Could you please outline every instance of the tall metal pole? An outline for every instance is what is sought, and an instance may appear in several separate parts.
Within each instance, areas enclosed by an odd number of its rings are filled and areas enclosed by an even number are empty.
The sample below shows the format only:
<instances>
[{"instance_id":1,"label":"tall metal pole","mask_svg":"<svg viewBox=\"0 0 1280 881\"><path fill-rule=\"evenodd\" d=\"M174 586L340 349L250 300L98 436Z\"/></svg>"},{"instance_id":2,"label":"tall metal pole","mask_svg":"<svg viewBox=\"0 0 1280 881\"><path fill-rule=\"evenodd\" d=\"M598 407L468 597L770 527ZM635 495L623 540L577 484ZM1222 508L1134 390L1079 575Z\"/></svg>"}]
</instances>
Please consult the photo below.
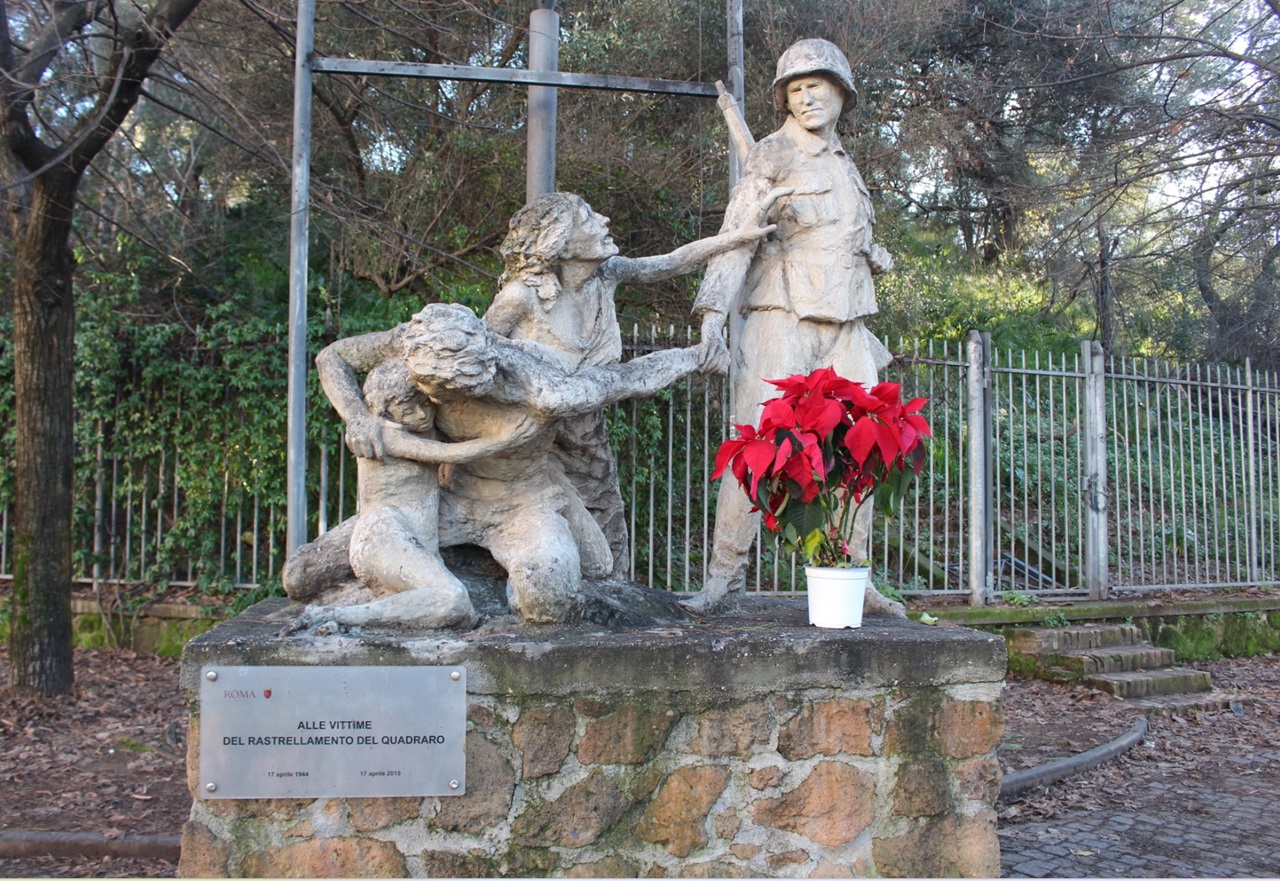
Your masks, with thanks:
<instances>
[{"instance_id":1,"label":"tall metal pole","mask_svg":"<svg viewBox=\"0 0 1280 881\"><path fill-rule=\"evenodd\" d=\"M296 39L291 220L290 287L288 330L287 423L287 505L286 554L290 555L307 540L307 525L305 492L306 460L305 442L307 353L306 341L309 232L309 166L311 150L312 75L311 64L314 48L315 0L298 0Z\"/></svg>"},{"instance_id":2,"label":"tall metal pole","mask_svg":"<svg viewBox=\"0 0 1280 881\"><path fill-rule=\"evenodd\" d=\"M528 92L526 199L531 202L537 196L555 191L557 114L557 88L545 86L529 86ZM528 69L553 72L558 70L559 30L560 15L556 9L557 0L534 0L530 16Z\"/></svg>"},{"instance_id":3,"label":"tall metal pole","mask_svg":"<svg viewBox=\"0 0 1280 881\"><path fill-rule=\"evenodd\" d=\"M745 108L744 99L744 43L743 0L726 0L727 68L726 80L730 92L740 108ZM728 153L729 159L729 185L731 189L737 182L741 173L741 164L734 150L730 149Z\"/></svg>"},{"instance_id":4,"label":"tall metal pole","mask_svg":"<svg viewBox=\"0 0 1280 881\"><path fill-rule=\"evenodd\" d=\"M727 85L731 94L745 114L743 0L726 0ZM734 350L737 340L741 339L745 320L737 308L728 309L726 328L730 352ZM728 185L730 192L741 176L741 161L731 147L728 151ZM735 389L736 370L731 357L728 380L729 397L727 414L737 414ZM725 427L727 432L729 419Z\"/></svg>"}]
</instances>

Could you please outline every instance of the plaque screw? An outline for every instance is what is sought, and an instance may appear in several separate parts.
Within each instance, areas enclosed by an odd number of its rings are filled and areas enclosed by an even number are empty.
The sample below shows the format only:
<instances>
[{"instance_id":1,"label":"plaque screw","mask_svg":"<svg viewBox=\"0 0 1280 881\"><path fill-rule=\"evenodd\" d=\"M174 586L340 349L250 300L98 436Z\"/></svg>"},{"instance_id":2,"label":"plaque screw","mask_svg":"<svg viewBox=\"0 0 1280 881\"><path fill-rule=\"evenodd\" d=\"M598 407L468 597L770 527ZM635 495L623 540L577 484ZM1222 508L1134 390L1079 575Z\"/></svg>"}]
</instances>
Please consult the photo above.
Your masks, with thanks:
<instances>
[{"instance_id":1,"label":"plaque screw","mask_svg":"<svg viewBox=\"0 0 1280 881\"><path fill-rule=\"evenodd\" d=\"M216 671L209 671L205 674L207 681L216 681L218 677Z\"/></svg>"},{"instance_id":2,"label":"plaque screw","mask_svg":"<svg viewBox=\"0 0 1280 881\"><path fill-rule=\"evenodd\" d=\"M451 680L455 681L459 681L461 677L460 673L456 671L451 673Z\"/></svg>"},{"instance_id":3,"label":"plaque screw","mask_svg":"<svg viewBox=\"0 0 1280 881\"><path fill-rule=\"evenodd\" d=\"M450 789L459 789L460 785L459 781L455 780L448 781Z\"/></svg>"},{"instance_id":4,"label":"plaque screw","mask_svg":"<svg viewBox=\"0 0 1280 881\"><path fill-rule=\"evenodd\" d=\"M211 782L206 784L205 789L209 792L214 792L218 789L216 783Z\"/></svg>"}]
</instances>

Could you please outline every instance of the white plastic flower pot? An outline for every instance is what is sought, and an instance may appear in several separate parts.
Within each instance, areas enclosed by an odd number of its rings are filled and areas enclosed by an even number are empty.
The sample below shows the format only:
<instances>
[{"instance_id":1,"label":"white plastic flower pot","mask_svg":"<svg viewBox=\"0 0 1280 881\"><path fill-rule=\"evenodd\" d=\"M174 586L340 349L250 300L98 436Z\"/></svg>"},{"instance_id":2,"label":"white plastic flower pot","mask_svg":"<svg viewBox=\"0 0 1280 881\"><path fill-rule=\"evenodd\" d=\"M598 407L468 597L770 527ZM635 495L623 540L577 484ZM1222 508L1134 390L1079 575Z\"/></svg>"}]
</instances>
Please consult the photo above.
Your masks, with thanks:
<instances>
[{"instance_id":1,"label":"white plastic flower pot","mask_svg":"<svg viewBox=\"0 0 1280 881\"><path fill-rule=\"evenodd\" d=\"M841 629L846 628L859 628L861 624L866 588L870 574L870 567L844 568L806 567L809 620L811 625L823 628Z\"/></svg>"}]
</instances>

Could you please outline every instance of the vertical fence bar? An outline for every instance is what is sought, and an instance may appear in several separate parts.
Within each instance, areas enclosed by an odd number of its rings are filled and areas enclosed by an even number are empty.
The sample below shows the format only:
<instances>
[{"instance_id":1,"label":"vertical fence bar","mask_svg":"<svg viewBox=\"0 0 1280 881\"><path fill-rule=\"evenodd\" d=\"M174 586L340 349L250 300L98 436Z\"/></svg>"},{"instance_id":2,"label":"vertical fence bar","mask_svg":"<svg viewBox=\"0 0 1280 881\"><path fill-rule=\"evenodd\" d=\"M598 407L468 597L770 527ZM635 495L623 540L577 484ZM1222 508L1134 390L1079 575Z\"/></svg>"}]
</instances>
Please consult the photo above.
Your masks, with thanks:
<instances>
[{"instance_id":1,"label":"vertical fence bar","mask_svg":"<svg viewBox=\"0 0 1280 881\"><path fill-rule=\"evenodd\" d=\"M1135 506L1135 483L1132 466L1133 458L1133 447L1131 431L1133 424L1132 416L1134 411L1130 395L1132 384L1128 360L1122 358L1119 372L1123 376L1117 393L1113 393L1113 400L1121 399L1117 419L1122 420L1123 429L1122 444L1126 455L1117 454L1117 461L1123 463L1123 484L1116 501L1124 500L1125 515L1122 519L1120 508L1117 503L1117 538L1120 534L1120 523L1125 524L1123 548L1117 548L1117 557L1120 583L1132 583L1135 571L1132 555L1135 521L1141 522L1142 513L1140 504Z\"/></svg>"},{"instance_id":2,"label":"vertical fence bar","mask_svg":"<svg viewBox=\"0 0 1280 881\"><path fill-rule=\"evenodd\" d=\"M703 384L703 417L702 421L704 458L701 468L703 486L702 501L702 560L700 584L705 585L711 556L710 500L717 487L711 479L712 463L709 459L710 450L714 449L711 443L711 421L712 417L711 392L714 385L709 382Z\"/></svg>"},{"instance_id":3,"label":"vertical fence bar","mask_svg":"<svg viewBox=\"0 0 1280 881\"><path fill-rule=\"evenodd\" d=\"M156 564L159 565L160 550L163 534L163 510L164 492L166 480L166 451L162 441L155 502L156 510L156 526L154 544L156 555Z\"/></svg>"},{"instance_id":4,"label":"vertical fence bar","mask_svg":"<svg viewBox=\"0 0 1280 881\"><path fill-rule=\"evenodd\" d=\"M320 449L319 476L319 494L317 502L317 535L322 536L328 531L327 514L329 458L327 444L321 444Z\"/></svg>"},{"instance_id":5,"label":"vertical fence bar","mask_svg":"<svg viewBox=\"0 0 1280 881\"><path fill-rule=\"evenodd\" d=\"M957 342L954 358L956 365L947 376L948 395L956 400L956 406L947 408L947 418L957 440L953 457L948 444L948 487L952 478L951 461L955 461L955 507L948 512L948 519L959 524L952 542L951 529L944 526L944 534L956 562L954 587L968 591L966 567L970 565L968 543L972 525L968 518L971 491L967 467L970 439L968 435L968 411L970 404L967 391L967 362L966 342ZM952 560L950 553L946 559Z\"/></svg>"},{"instance_id":6,"label":"vertical fence bar","mask_svg":"<svg viewBox=\"0 0 1280 881\"><path fill-rule=\"evenodd\" d=\"M670 389L673 393L667 402L667 546L663 551L666 556L667 575L667 590L671 589L676 580L672 578L671 549L676 514L675 507L675 489L676 446L676 395L679 389ZM676 328L674 324L667 330L673 342L676 337Z\"/></svg>"},{"instance_id":7,"label":"vertical fence bar","mask_svg":"<svg viewBox=\"0 0 1280 881\"><path fill-rule=\"evenodd\" d=\"M1219 498L1213 487L1213 472L1208 465L1213 458L1205 453L1206 437L1212 438L1213 420L1204 416L1207 411L1205 396L1207 383L1201 365L1196 365L1197 398L1196 402L1200 425L1199 436L1200 457L1199 468L1199 482L1201 487L1202 517L1206 519L1203 528L1205 536L1204 545L1199 556L1203 561L1203 579L1208 582L1212 577L1210 573L1217 570L1216 561L1216 551L1218 543L1217 506ZM1197 567L1198 577L1201 570Z\"/></svg>"},{"instance_id":8,"label":"vertical fence bar","mask_svg":"<svg viewBox=\"0 0 1280 881\"><path fill-rule=\"evenodd\" d=\"M224 578L226 574L227 552L227 522L229 491L230 473L227 461L224 456L224 475L220 522L221 531L219 565L219 575Z\"/></svg>"},{"instance_id":9,"label":"vertical fence bar","mask_svg":"<svg viewBox=\"0 0 1280 881\"><path fill-rule=\"evenodd\" d=\"M116 558L119 532L118 523L119 460L113 455L112 459L111 498L111 512L110 516L112 539L110 545L108 574L113 579L117 577Z\"/></svg>"},{"instance_id":10,"label":"vertical fence bar","mask_svg":"<svg viewBox=\"0 0 1280 881\"><path fill-rule=\"evenodd\" d=\"M1224 437L1228 455L1223 456L1229 475L1230 492L1228 504L1233 516L1227 517L1229 557L1228 580L1234 581L1239 579L1240 568L1239 540L1238 536L1240 488L1239 483L1239 465L1235 451L1235 414L1233 404L1233 381L1231 368L1227 368L1227 379L1220 383L1225 406L1225 422Z\"/></svg>"},{"instance_id":11,"label":"vertical fence bar","mask_svg":"<svg viewBox=\"0 0 1280 881\"><path fill-rule=\"evenodd\" d=\"M1105 378L1111 392L1107 395L1108 423L1111 427L1110 436L1115 439L1124 417L1119 411L1118 400L1123 393L1123 383L1117 383L1115 358L1108 353L1104 359L1106 365ZM1118 455L1113 482L1113 501L1107 516L1111 518L1114 512L1114 530L1109 519L1109 540L1112 535L1118 538L1123 532L1121 517L1127 497L1122 488L1127 485L1122 474L1122 464ZM1116 547L1116 578L1109 578L1109 584L1123 578L1124 562L1122 549ZM1104 449L1104 454L1109 453L1112 445L1108 442ZM1112 549L1109 544L1107 553L1109 558Z\"/></svg>"},{"instance_id":12,"label":"vertical fence bar","mask_svg":"<svg viewBox=\"0 0 1280 881\"><path fill-rule=\"evenodd\" d=\"M132 530L134 485L133 476L137 469L131 464L128 469L129 473L129 480L126 492L125 519L125 541L123 565L123 574L125 578L129 578L132 565L133 528Z\"/></svg>"},{"instance_id":13,"label":"vertical fence bar","mask_svg":"<svg viewBox=\"0 0 1280 881\"><path fill-rule=\"evenodd\" d=\"M630 501L628 516L629 520L631 555L631 560L629 568L629 578L634 581L637 573L639 543L636 531L637 520L636 511L636 469L637 465L636 448L636 432L631 430L628 434L628 450L630 493L628 497ZM633 426L637 425L637 401L633 398L629 403L632 418L630 422ZM638 324L633 323L631 342L633 353L638 343Z\"/></svg>"},{"instance_id":14,"label":"vertical fence bar","mask_svg":"<svg viewBox=\"0 0 1280 881\"><path fill-rule=\"evenodd\" d=\"M1166 584L1171 583L1170 560L1175 549L1173 532L1175 511L1172 501L1172 468L1169 452L1172 448L1171 408L1169 402L1169 386L1163 382L1158 382L1154 387L1157 398L1157 446L1156 455L1161 518L1160 533L1163 537L1160 552L1161 581ZM1157 379L1163 380L1167 378L1167 363L1155 361Z\"/></svg>"},{"instance_id":15,"label":"vertical fence bar","mask_svg":"<svg viewBox=\"0 0 1280 881\"><path fill-rule=\"evenodd\" d=\"M926 514L928 526L926 559L933 563L937 558L937 518L935 512L939 511L938 486L934 455L930 454L929 459L929 492L928 509ZM930 401L936 400L935 382L937 373L934 343L931 339L928 344L928 353L929 365L927 390ZM948 448L945 417L942 434L944 457ZM933 573L929 572L925 577L927 584L933 585ZM948 562L944 552L943 563ZM946 504L945 496L942 500L942 506ZM944 470L944 480L946 475ZM945 582L942 587L946 587Z\"/></svg>"},{"instance_id":16,"label":"vertical fence bar","mask_svg":"<svg viewBox=\"0 0 1280 881\"><path fill-rule=\"evenodd\" d=\"M649 538L649 546L647 576L646 584L653 585L655 566L654 560L656 556L652 541L655 527L656 483L654 479L654 462L651 454L648 458L646 469L648 488L648 518L647 531ZM650 326L650 347L656 346L656 327Z\"/></svg>"},{"instance_id":17,"label":"vertical fence bar","mask_svg":"<svg viewBox=\"0 0 1280 881\"><path fill-rule=\"evenodd\" d=\"M1049 516L1050 530L1049 545L1051 558L1055 563L1055 581L1066 587L1071 587L1068 574L1056 572L1056 561L1063 559L1059 550L1058 507L1058 487L1060 470L1065 470L1065 461L1069 434L1064 426L1062 430L1062 456L1053 455L1057 450L1051 450L1049 501ZM1056 442L1059 432L1058 395L1064 384L1060 371L1054 372L1054 357L1050 354L1046 359L1052 375L1048 378L1048 428L1050 437Z\"/></svg>"},{"instance_id":18,"label":"vertical fence bar","mask_svg":"<svg viewBox=\"0 0 1280 881\"><path fill-rule=\"evenodd\" d=\"M1190 570L1192 536L1195 535L1194 510L1189 512L1187 504L1187 474L1186 447L1189 428L1184 409L1184 387L1181 382L1171 386L1171 393L1175 396L1177 417L1170 421L1171 432L1175 432L1177 439L1176 447L1171 453L1176 452L1176 482L1180 524L1175 534L1176 546L1181 548L1181 562L1177 577L1179 583L1184 583ZM1174 554L1174 560L1178 563L1178 555Z\"/></svg>"},{"instance_id":19,"label":"vertical fence bar","mask_svg":"<svg viewBox=\"0 0 1280 881\"><path fill-rule=\"evenodd\" d=\"M173 519L171 529L179 523L180 511L180 500L182 496L180 491L181 457L180 448L175 437L175 444L173 482L174 501L172 512ZM185 555L187 560L186 575L187 584L194 583L193 570L194 562L192 556L189 552Z\"/></svg>"},{"instance_id":20,"label":"vertical fence bar","mask_svg":"<svg viewBox=\"0 0 1280 881\"><path fill-rule=\"evenodd\" d=\"M242 569L243 555L243 487L237 487L236 511L235 554L235 585L243 583Z\"/></svg>"},{"instance_id":21,"label":"vertical fence bar","mask_svg":"<svg viewBox=\"0 0 1280 881\"><path fill-rule=\"evenodd\" d=\"M255 490L254 495L253 526L253 538L251 548L251 583L258 584L258 568L260 552L259 541L260 531L259 524L260 502L260 491Z\"/></svg>"},{"instance_id":22,"label":"vertical fence bar","mask_svg":"<svg viewBox=\"0 0 1280 881\"><path fill-rule=\"evenodd\" d=\"M1246 358L1244 367L1245 375L1246 420L1247 497L1246 501L1247 523L1246 552L1247 556L1247 580L1255 584L1258 580L1258 519L1257 454L1255 438L1256 425L1255 402L1255 390L1251 360Z\"/></svg>"},{"instance_id":23,"label":"vertical fence bar","mask_svg":"<svg viewBox=\"0 0 1280 881\"><path fill-rule=\"evenodd\" d=\"M276 506L273 504L268 506L268 555L267 559L268 571L268 580L274 576L275 548L275 514Z\"/></svg>"},{"instance_id":24,"label":"vertical fence bar","mask_svg":"<svg viewBox=\"0 0 1280 881\"><path fill-rule=\"evenodd\" d=\"M684 452L684 493L683 516L683 571L682 590L688 591L690 587L690 559L692 552L691 528L692 490L692 461L693 397L694 391L692 379L686 379L684 397L685 407L684 429L683 435L685 439ZM686 345L692 344L692 329L689 327L686 337Z\"/></svg>"},{"instance_id":25,"label":"vertical fence bar","mask_svg":"<svg viewBox=\"0 0 1280 881\"><path fill-rule=\"evenodd\" d=\"M1151 405L1151 384L1149 380L1149 362L1143 360L1142 365L1143 374L1139 387L1141 393L1144 417L1141 428L1142 442L1139 471L1142 476L1144 508L1149 512L1149 526L1139 531L1140 557L1147 572L1148 579L1153 576L1155 564L1155 554L1156 508L1153 496L1154 488L1154 450L1151 440L1152 423L1158 418ZM1150 541L1144 547L1144 540L1149 537Z\"/></svg>"},{"instance_id":26,"label":"vertical fence bar","mask_svg":"<svg viewBox=\"0 0 1280 881\"><path fill-rule=\"evenodd\" d=\"M1003 522L1004 486L1008 469L1004 461L1007 445L1004 441L1004 421L1001 417L1008 407L1007 394L1001 384L1005 377L1001 372L1001 349L988 346L989 376L987 405L992 419L987 428L987 437L990 450L987 475L988 507L988 521L987 562L988 568L987 602L991 602L1000 583L1001 573L1000 556L1003 538Z\"/></svg>"},{"instance_id":27,"label":"vertical fence bar","mask_svg":"<svg viewBox=\"0 0 1280 881\"><path fill-rule=\"evenodd\" d=\"M1269 477L1266 494L1267 529L1266 554L1264 560L1266 566L1265 581L1273 581L1277 576L1276 560L1277 546L1277 525L1280 520L1280 511L1277 511L1277 493L1280 487L1277 482L1277 457L1280 457L1280 446L1275 435L1275 430L1277 415L1276 398L1277 384L1277 371L1272 371L1269 375L1267 386L1267 400L1269 405L1266 409L1263 422L1267 448L1271 454L1266 459Z\"/></svg>"},{"instance_id":28,"label":"vertical fence bar","mask_svg":"<svg viewBox=\"0 0 1280 881\"><path fill-rule=\"evenodd\" d=\"M92 589L96 598L100 593L102 577L101 560L104 536L105 492L105 469L103 439L103 423L100 418L97 422L97 438L95 461L94 525L93 538Z\"/></svg>"},{"instance_id":29,"label":"vertical fence bar","mask_svg":"<svg viewBox=\"0 0 1280 881\"><path fill-rule=\"evenodd\" d=\"M338 458L338 475L337 524L344 522L345 502L345 465L346 459L345 434L341 426L338 430L338 437L335 447Z\"/></svg>"}]
</instances>

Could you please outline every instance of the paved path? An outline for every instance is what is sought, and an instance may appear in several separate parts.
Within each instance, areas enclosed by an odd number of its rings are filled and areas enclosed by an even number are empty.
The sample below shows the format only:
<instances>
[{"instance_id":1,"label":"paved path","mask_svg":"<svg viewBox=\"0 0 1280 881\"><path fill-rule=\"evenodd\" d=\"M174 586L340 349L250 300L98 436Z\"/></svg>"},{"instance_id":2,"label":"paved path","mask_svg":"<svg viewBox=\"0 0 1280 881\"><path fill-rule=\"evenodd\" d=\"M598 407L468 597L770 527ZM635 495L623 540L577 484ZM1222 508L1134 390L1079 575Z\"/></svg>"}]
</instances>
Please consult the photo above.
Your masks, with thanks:
<instances>
[{"instance_id":1,"label":"paved path","mask_svg":"<svg viewBox=\"0 0 1280 881\"><path fill-rule=\"evenodd\" d=\"M1074 811L1048 821L1001 826L1002 877L1091 877L1114 878L1280 877L1280 751L1258 751L1246 756L1233 756L1204 775L1178 779L1156 778L1139 782L1128 791L1099 793L1099 809Z\"/></svg>"}]
</instances>

